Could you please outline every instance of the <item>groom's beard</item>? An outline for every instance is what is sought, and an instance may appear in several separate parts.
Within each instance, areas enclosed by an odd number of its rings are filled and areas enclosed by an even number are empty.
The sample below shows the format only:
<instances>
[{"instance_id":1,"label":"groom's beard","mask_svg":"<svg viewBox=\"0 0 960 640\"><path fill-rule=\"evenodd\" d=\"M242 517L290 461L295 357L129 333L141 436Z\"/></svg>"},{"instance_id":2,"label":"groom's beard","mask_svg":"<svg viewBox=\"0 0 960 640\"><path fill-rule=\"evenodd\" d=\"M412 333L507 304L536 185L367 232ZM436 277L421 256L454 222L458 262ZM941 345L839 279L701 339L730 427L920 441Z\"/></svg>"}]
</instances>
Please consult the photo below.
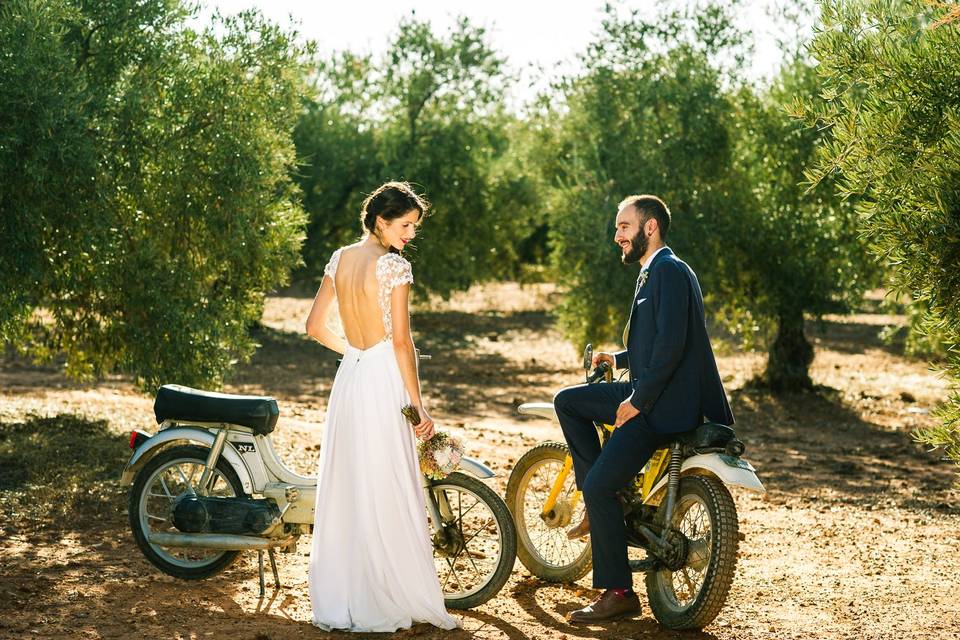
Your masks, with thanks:
<instances>
[{"instance_id":1,"label":"groom's beard","mask_svg":"<svg viewBox=\"0 0 960 640\"><path fill-rule=\"evenodd\" d=\"M633 239L630 240L630 248L622 253L622 260L623 264L633 264L639 262L640 258L646 253L649 242L648 238L643 232L642 227Z\"/></svg>"}]
</instances>

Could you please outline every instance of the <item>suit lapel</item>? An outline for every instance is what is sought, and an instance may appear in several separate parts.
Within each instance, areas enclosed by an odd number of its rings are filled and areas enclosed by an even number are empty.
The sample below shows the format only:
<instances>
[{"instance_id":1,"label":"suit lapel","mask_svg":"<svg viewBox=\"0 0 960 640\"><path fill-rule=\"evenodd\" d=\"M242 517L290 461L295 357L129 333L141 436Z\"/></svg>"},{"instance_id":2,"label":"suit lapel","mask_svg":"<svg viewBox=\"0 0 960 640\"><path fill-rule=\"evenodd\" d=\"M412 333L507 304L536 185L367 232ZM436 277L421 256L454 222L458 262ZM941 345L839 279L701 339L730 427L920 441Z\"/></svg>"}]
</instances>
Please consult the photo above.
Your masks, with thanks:
<instances>
[{"instance_id":1,"label":"suit lapel","mask_svg":"<svg viewBox=\"0 0 960 640\"><path fill-rule=\"evenodd\" d=\"M640 283L640 275L638 275L637 285L635 291L627 321L622 334L623 345L626 350L628 347L628 342L634 311L637 305L637 298L641 290L646 286L646 281L642 286ZM673 255L671 249L665 246L656 256L646 271L651 272L654 266L668 255Z\"/></svg>"},{"instance_id":2,"label":"suit lapel","mask_svg":"<svg viewBox=\"0 0 960 640\"><path fill-rule=\"evenodd\" d=\"M627 348L630 330L632 322L633 313L636 306L636 299L640 291L643 287L640 283L638 275L637 284L635 290L635 292L628 317L628 319L623 331L622 337L624 348Z\"/></svg>"}]
</instances>

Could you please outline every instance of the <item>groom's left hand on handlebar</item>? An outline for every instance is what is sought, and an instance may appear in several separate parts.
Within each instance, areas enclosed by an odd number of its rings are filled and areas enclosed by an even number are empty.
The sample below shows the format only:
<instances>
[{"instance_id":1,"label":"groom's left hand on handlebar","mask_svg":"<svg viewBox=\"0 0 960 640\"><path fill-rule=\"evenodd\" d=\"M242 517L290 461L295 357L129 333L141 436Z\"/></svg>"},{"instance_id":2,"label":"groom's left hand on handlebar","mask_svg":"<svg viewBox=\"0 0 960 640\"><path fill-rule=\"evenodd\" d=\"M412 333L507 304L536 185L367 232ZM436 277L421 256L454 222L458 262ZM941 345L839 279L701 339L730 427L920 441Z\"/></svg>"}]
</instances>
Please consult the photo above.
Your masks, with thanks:
<instances>
[{"instance_id":1,"label":"groom's left hand on handlebar","mask_svg":"<svg viewBox=\"0 0 960 640\"><path fill-rule=\"evenodd\" d=\"M612 354L605 352L598 352L593 355L592 366L595 368L599 366L601 362L606 362L611 369L615 368L615 360Z\"/></svg>"}]
</instances>

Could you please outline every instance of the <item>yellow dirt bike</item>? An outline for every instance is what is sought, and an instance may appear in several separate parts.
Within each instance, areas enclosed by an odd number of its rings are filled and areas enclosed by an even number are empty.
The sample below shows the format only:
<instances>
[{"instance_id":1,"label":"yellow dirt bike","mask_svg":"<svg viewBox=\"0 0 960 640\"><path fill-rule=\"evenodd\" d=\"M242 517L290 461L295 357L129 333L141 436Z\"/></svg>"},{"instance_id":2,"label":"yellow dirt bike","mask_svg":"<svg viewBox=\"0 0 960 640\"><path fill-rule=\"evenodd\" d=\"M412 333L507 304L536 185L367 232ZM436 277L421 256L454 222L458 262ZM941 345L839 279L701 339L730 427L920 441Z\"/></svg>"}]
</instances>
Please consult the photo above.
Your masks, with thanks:
<instances>
[{"instance_id":1,"label":"yellow dirt bike","mask_svg":"<svg viewBox=\"0 0 960 640\"><path fill-rule=\"evenodd\" d=\"M624 510L632 571L644 573L649 606L659 623L670 629L701 629L712 621L725 603L735 570L739 537L736 507L727 486L738 486L756 492L766 491L749 462L741 458L745 447L730 427L707 422L691 432L680 433L667 447L657 450L636 478L618 494ZM517 554L523 564L537 577L554 582L572 582L589 573L592 563L590 539L568 540L565 531L582 520L586 508L576 487L568 445L558 442L547 442L533 447L517 461L508 481L506 501L516 523L519 543ZM604 362L590 373L593 354L592 345L587 345L583 362L587 383L612 382L612 369ZM519 412L558 420L552 403L526 403L519 406ZM615 427L597 423L602 445L606 444Z\"/></svg>"}]
</instances>

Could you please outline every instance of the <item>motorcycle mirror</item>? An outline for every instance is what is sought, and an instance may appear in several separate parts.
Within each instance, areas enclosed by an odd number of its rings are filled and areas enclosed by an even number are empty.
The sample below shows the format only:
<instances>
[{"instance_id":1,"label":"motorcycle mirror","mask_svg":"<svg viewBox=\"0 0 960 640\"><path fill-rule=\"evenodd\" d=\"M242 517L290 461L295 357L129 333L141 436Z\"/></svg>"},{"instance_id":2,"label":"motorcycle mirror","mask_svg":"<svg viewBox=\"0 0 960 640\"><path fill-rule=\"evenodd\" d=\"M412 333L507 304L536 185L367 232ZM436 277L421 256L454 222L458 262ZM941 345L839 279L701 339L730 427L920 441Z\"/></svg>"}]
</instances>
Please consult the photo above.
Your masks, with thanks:
<instances>
[{"instance_id":1,"label":"motorcycle mirror","mask_svg":"<svg viewBox=\"0 0 960 640\"><path fill-rule=\"evenodd\" d=\"M593 350L592 343L588 343L585 348L583 356L583 370L589 371L592 365L593 355Z\"/></svg>"}]
</instances>

